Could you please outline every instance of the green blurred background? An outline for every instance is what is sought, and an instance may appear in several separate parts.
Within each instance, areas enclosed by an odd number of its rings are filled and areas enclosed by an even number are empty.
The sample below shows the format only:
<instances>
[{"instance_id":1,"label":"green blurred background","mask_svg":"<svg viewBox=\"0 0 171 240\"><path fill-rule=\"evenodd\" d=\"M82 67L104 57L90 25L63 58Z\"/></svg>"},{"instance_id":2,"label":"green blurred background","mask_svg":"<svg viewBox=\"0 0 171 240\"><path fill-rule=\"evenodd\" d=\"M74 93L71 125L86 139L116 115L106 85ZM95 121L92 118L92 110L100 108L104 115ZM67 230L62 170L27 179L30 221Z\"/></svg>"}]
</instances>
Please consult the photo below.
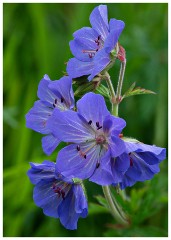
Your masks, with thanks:
<instances>
[{"instance_id":1,"label":"green blurred background","mask_svg":"<svg viewBox=\"0 0 171 240\"><path fill-rule=\"evenodd\" d=\"M132 222L131 227L123 229L118 226L106 209L97 205L96 195L103 195L100 187L87 181L86 185L89 201L89 214L87 218L79 220L77 231L69 231L63 228L57 219L53 219L43 215L42 210L34 205L32 197L33 186L28 179L26 173L29 168L29 162L42 162L45 158L55 161L58 148L51 157L44 156L41 147L41 135L25 127L25 115L32 106L37 97L36 95L39 82L46 72L52 79L59 79L65 71L67 61L72 56L69 47L69 42L72 38L72 32L84 26L89 26L89 14L97 4L73 3L75 4L12 4L4 3L3 7L4 55L3 67L4 81L4 149L4 186L3 190L4 202L4 236L14 237L57 236L131 236L167 236L168 228L167 182L168 172L166 159L161 165L161 172L150 181L143 183L138 183L133 187L125 190L130 198L130 203L125 202L125 208L131 216ZM127 4L108 4L109 17L123 20L126 26L120 38L120 42L127 51L127 65L123 93L135 80L139 86L155 91L158 95L145 95L128 98L121 103L119 115L128 122L124 134L138 139L148 144L155 144L162 147L167 147L168 140L167 136L168 124L167 120L168 98L167 94L168 84L168 8L168 4ZM110 72L115 85L119 71L119 62L117 62Z\"/></svg>"}]
</instances>

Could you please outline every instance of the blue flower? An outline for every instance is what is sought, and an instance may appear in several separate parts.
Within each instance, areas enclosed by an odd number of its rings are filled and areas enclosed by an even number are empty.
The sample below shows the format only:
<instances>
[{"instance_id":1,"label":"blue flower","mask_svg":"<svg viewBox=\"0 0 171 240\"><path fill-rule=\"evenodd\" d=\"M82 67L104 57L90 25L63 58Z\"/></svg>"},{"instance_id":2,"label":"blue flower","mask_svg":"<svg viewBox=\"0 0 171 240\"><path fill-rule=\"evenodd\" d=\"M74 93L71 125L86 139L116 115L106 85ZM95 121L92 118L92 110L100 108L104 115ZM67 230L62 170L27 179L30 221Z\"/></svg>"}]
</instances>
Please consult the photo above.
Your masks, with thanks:
<instances>
[{"instance_id":1,"label":"blue flower","mask_svg":"<svg viewBox=\"0 0 171 240\"><path fill-rule=\"evenodd\" d=\"M120 35L125 26L124 22L120 20L112 19L108 22L107 6L103 5L100 5L93 10L90 16L90 21L92 28L88 27L84 27L77 31L73 34L74 38L70 43L70 47L72 52L75 57L69 60L67 67L67 72L72 78L76 78L85 75L90 75L87 80L93 80L94 76L98 74L106 68L112 61L110 53L114 50L118 41Z\"/></svg>"},{"instance_id":2,"label":"blue flower","mask_svg":"<svg viewBox=\"0 0 171 240\"><path fill-rule=\"evenodd\" d=\"M125 150L125 144L118 136L126 124L124 120L120 118L112 116L106 107L104 99L101 95L92 93L86 93L77 103L77 112L69 110L64 112L54 111L51 118L48 122L48 126L54 135L62 141L72 143L65 147L58 153L57 164L58 169L64 176L68 177L84 179L89 178L89 180L101 185L107 185L113 183L113 175L111 169L111 157L116 157L122 154Z\"/></svg>"},{"instance_id":3,"label":"blue flower","mask_svg":"<svg viewBox=\"0 0 171 240\"><path fill-rule=\"evenodd\" d=\"M137 181L143 182L143 181L152 179L154 175L155 174L156 174L160 171L159 167L159 163L166 158L166 149L141 143L139 142L135 142L127 141L129 142L125 142L126 148L126 152L120 156L116 158L116 162L123 161L125 162L125 164L129 165L128 169L122 175L120 179L120 185L121 189L134 185ZM116 185L116 182L113 184Z\"/></svg>"},{"instance_id":4,"label":"blue flower","mask_svg":"<svg viewBox=\"0 0 171 240\"><path fill-rule=\"evenodd\" d=\"M63 77L59 80L53 81L52 82L48 76L49 75L44 75L44 77L40 82L38 87L38 91L37 95L40 100L37 100L34 104L34 105L26 115L26 126L42 134L46 134L46 136L42 138L42 145L44 152L48 155L50 155L55 149L59 143L60 142L58 138L54 137L54 136L51 131L47 126L47 122L56 107L58 110L63 111L70 109L74 107L74 96L72 88L72 79L69 77Z\"/></svg>"},{"instance_id":5,"label":"blue flower","mask_svg":"<svg viewBox=\"0 0 171 240\"><path fill-rule=\"evenodd\" d=\"M34 201L36 205L42 208L45 215L56 218L59 218L62 225L66 228L72 230L77 229L77 224L79 217L85 218L88 214L88 210L87 201L82 187L80 183L75 183L70 179L64 177L58 172L56 168L55 163L45 160L42 164L30 163L31 167L27 174L33 184L35 184L33 196Z\"/></svg>"}]
</instances>

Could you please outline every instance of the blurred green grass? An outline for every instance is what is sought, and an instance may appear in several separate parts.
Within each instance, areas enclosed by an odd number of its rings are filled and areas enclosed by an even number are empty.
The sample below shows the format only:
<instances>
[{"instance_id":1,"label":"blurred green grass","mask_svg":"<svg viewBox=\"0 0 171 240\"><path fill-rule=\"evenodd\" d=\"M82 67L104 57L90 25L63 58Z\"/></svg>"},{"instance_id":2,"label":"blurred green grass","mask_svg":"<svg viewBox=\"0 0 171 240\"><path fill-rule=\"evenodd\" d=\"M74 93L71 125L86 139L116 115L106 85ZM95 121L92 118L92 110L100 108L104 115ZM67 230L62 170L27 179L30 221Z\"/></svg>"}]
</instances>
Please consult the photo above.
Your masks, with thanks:
<instances>
[{"instance_id":1,"label":"blurred green grass","mask_svg":"<svg viewBox=\"0 0 171 240\"><path fill-rule=\"evenodd\" d=\"M42 162L45 158L55 161L58 149L50 158L44 155L41 148L41 135L25 127L25 115L32 106L37 97L37 87L40 80L46 72L52 79L59 79L65 71L65 64L72 55L69 49L69 42L72 38L72 32L84 26L89 26L89 14L97 4L87 4L83 3L71 4L40 4L3 3L3 68L4 82L3 86L4 96L4 123L3 127L4 139L3 151L4 155L4 186L3 190L4 202L4 237L67 236L140 236L167 236L168 227L167 192L167 159L161 165L161 172L151 181L144 183L138 183L132 188L126 190L131 199L132 226L126 230L118 228L111 216L102 209L97 210L93 204L97 203L93 196L102 193L101 188L94 184L86 181L86 185L89 199L92 203L90 207L90 215L85 219L79 219L78 231L68 231L61 226L58 220L44 216L41 210L34 205L32 198L33 187L28 180L26 173L29 168L29 162ZM133 3L127 4L108 4L109 17L123 20L126 26L120 38L120 42L127 51L127 65L123 93L135 80L139 86L155 91L157 95L136 96L125 100L121 104L119 115L127 120L127 126L123 134L136 138L148 144L154 144L167 148L168 140L167 134L168 130L167 114L168 104L168 22L168 5L163 3L137 4ZM110 71L114 85L116 83L119 72L119 62Z\"/></svg>"}]
</instances>

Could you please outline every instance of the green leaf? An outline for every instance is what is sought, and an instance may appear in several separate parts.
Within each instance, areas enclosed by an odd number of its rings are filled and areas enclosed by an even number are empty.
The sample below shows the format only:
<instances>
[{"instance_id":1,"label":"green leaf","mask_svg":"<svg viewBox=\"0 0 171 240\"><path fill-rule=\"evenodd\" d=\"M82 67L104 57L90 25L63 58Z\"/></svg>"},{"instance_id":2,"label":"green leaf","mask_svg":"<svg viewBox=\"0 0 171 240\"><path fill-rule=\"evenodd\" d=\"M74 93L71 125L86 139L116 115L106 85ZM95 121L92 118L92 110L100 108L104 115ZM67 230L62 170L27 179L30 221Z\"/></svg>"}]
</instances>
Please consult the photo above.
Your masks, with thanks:
<instances>
[{"instance_id":1,"label":"green leaf","mask_svg":"<svg viewBox=\"0 0 171 240\"><path fill-rule=\"evenodd\" d=\"M108 213L110 211L108 209L104 207L99 205L100 204L90 203L89 206L89 215L98 214L104 213Z\"/></svg>"},{"instance_id":2,"label":"green leaf","mask_svg":"<svg viewBox=\"0 0 171 240\"><path fill-rule=\"evenodd\" d=\"M135 89L135 85L136 83L134 82L127 91L123 94L122 99L123 100L125 98L136 95L145 94L156 94L156 93L150 90L145 89L140 87L136 87Z\"/></svg>"},{"instance_id":3,"label":"green leaf","mask_svg":"<svg viewBox=\"0 0 171 240\"><path fill-rule=\"evenodd\" d=\"M118 228L120 227L115 224L112 225L111 223L110 227L111 229L106 232L105 232L104 236L107 237L114 237L112 236L119 237L167 237L168 235L167 231L166 231L163 229L153 226L146 226L140 227L138 226L133 228L131 227L126 229Z\"/></svg>"},{"instance_id":4,"label":"green leaf","mask_svg":"<svg viewBox=\"0 0 171 240\"><path fill-rule=\"evenodd\" d=\"M130 215L131 215L132 211L131 213L130 202L130 201L129 197L126 196L125 191L126 190L119 190L119 192L116 191L115 187L111 187L110 189L111 191L112 197L114 197L116 201L120 206L123 210L125 212Z\"/></svg>"},{"instance_id":5,"label":"green leaf","mask_svg":"<svg viewBox=\"0 0 171 240\"><path fill-rule=\"evenodd\" d=\"M94 196L99 203L106 208L109 209L108 206L106 199L100 195L96 195L98 196Z\"/></svg>"},{"instance_id":6,"label":"green leaf","mask_svg":"<svg viewBox=\"0 0 171 240\"><path fill-rule=\"evenodd\" d=\"M92 81L91 82L87 82L82 84L83 85L79 85L74 93L75 96L80 97L84 95L84 94L88 92L93 91L96 89L98 82Z\"/></svg>"},{"instance_id":7,"label":"green leaf","mask_svg":"<svg viewBox=\"0 0 171 240\"><path fill-rule=\"evenodd\" d=\"M105 97L110 98L110 94L108 88L106 87L102 84L101 83L97 89L96 88L96 93L98 93Z\"/></svg>"}]
</instances>

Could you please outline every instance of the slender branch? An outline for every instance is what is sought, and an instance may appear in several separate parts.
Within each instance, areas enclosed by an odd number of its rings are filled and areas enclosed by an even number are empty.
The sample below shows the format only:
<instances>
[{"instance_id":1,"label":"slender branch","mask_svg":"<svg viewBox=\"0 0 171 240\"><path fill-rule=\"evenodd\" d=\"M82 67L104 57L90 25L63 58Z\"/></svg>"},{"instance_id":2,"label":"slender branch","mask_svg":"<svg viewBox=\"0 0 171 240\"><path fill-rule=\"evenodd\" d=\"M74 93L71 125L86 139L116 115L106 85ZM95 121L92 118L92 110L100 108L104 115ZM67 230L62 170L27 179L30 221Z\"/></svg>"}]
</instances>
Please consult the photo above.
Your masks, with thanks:
<instances>
[{"instance_id":1,"label":"slender branch","mask_svg":"<svg viewBox=\"0 0 171 240\"><path fill-rule=\"evenodd\" d=\"M117 203L114 197L112 199L111 193L110 195L110 190L109 186L102 186L103 191L109 207L111 212L111 213L113 216L117 221L118 222L125 225L128 225L128 221L125 214L124 213L120 207Z\"/></svg>"},{"instance_id":2,"label":"slender branch","mask_svg":"<svg viewBox=\"0 0 171 240\"><path fill-rule=\"evenodd\" d=\"M105 72L105 77L108 87L111 96L111 100L112 108L111 112L114 116L118 116L118 110L119 102L121 94L122 87L126 64L126 60L125 58L124 62L121 62L121 66L119 76L116 95L115 93L113 85L109 75L108 72ZM124 225L128 225L129 223L125 213L123 211L119 205L113 195L111 197L110 188L109 186L102 186L103 192L107 201L111 213L116 220L120 223Z\"/></svg>"},{"instance_id":3,"label":"slender branch","mask_svg":"<svg viewBox=\"0 0 171 240\"><path fill-rule=\"evenodd\" d=\"M121 63L120 71L119 75L119 79L117 89L117 93L116 94L117 98L121 96L121 93L123 82L125 72L126 64L126 59L122 62Z\"/></svg>"},{"instance_id":4,"label":"slender branch","mask_svg":"<svg viewBox=\"0 0 171 240\"><path fill-rule=\"evenodd\" d=\"M116 101L114 105L114 107L117 117L118 115L118 107L120 100L122 88L125 71L126 65L126 59L122 62L121 63L119 77L117 88L116 95Z\"/></svg>"},{"instance_id":5,"label":"slender branch","mask_svg":"<svg viewBox=\"0 0 171 240\"><path fill-rule=\"evenodd\" d=\"M112 107L111 112L114 116L115 114L114 104L116 101L116 96L114 88L112 82L110 78L110 74L109 76L108 72L105 72L104 78L105 77L108 88L111 96L111 103Z\"/></svg>"}]
</instances>

